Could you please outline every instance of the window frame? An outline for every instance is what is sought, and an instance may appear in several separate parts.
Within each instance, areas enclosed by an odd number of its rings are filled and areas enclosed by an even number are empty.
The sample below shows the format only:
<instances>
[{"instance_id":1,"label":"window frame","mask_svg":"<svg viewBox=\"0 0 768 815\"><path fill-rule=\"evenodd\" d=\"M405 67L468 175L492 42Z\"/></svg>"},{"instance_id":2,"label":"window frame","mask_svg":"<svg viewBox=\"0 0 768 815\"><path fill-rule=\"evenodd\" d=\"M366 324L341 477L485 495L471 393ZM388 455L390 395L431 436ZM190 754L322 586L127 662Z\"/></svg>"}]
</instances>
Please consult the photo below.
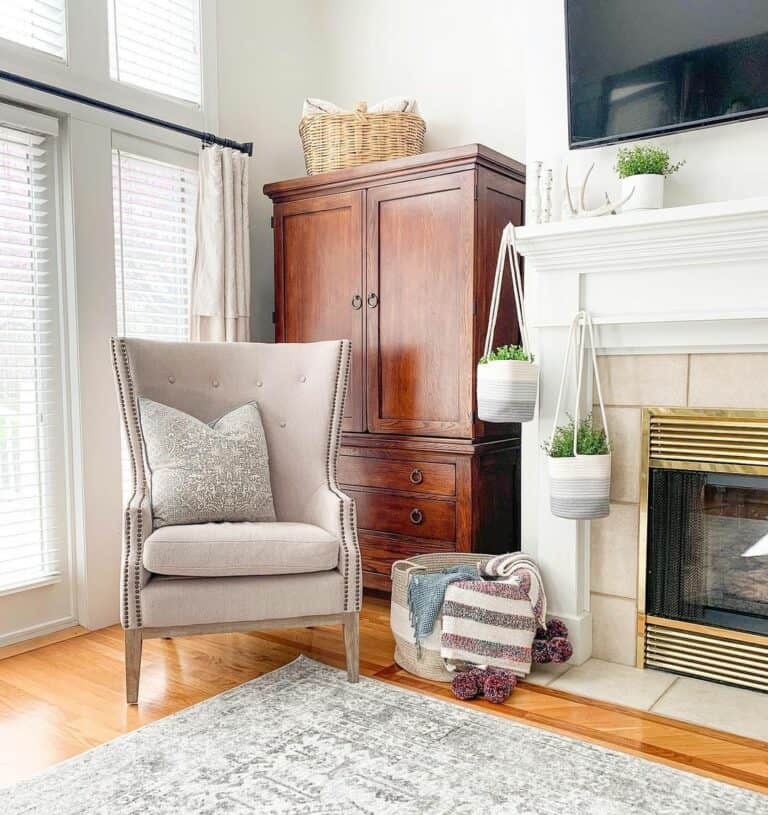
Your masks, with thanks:
<instances>
[{"instance_id":1,"label":"window frame","mask_svg":"<svg viewBox=\"0 0 768 815\"><path fill-rule=\"evenodd\" d=\"M198 37L198 65L199 101L191 100L141 85L119 78L119 60L117 42L117 25L111 21L116 18L115 0L106 0L108 18L107 33L108 60L107 67L107 75L110 81L118 86L128 88L170 103L181 105L193 111L204 111L207 107L207 98L210 90L205 78L210 71L210 65L214 63L205 58L209 50L210 38L206 34L213 26L214 18L208 13L206 0L196 0ZM117 76L112 75L113 53Z\"/></svg>"},{"instance_id":2,"label":"window frame","mask_svg":"<svg viewBox=\"0 0 768 815\"><path fill-rule=\"evenodd\" d=\"M70 52L70 0L63 0L64 5L63 12L64 24L63 57L53 53L19 41L0 36L0 43L3 49L7 49L21 57L28 56L35 59L41 59L53 65L67 67L69 66Z\"/></svg>"},{"instance_id":3,"label":"window frame","mask_svg":"<svg viewBox=\"0 0 768 815\"><path fill-rule=\"evenodd\" d=\"M52 456L56 470L49 478L55 492L56 512L60 515L59 552L59 563L56 571L0 587L0 598L69 581L70 606L74 604L74 540L71 461L72 441L70 408L68 402L70 390L67 320L68 310L66 258L63 245L62 223L63 211L61 157L62 143L60 123L57 117L2 102L0 106L0 126L42 135L52 140L46 151L51 163L47 191L50 211L49 244L51 252L49 278L54 293L55 305L52 309L56 321L50 342L55 356L52 361L55 372L51 378L53 390L60 403L54 418L57 423L56 434L47 450Z\"/></svg>"}]
</instances>

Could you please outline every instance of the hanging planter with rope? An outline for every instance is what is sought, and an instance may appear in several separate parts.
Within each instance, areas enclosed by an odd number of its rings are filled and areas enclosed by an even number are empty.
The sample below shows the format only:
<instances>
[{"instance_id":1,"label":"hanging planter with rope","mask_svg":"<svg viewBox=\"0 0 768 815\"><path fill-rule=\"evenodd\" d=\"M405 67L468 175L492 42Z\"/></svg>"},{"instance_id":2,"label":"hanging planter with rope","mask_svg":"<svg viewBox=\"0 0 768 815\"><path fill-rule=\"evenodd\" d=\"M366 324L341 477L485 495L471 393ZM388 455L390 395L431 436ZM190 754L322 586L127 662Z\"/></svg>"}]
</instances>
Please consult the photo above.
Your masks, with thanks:
<instances>
[{"instance_id":1,"label":"hanging planter with rope","mask_svg":"<svg viewBox=\"0 0 768 815\"><path fill-rule=\"evenodd\" d=\"M477 385L478 419L488 422L530 422L534 417L539 377L539 367L533 360L527 330L522 292L522 285L515 243L514 227L510 222L502 232L493 287L483 356L477 367ZM493 351L492 346L498 313L505 262L508 257L521 339L521 346L502 346Z\"/></svg>"},{"instance_id":2,"label":"hanging planter with rope","mask_svg":"<svg viewBox=\"0 0 768 815\"><path fill-rule=\"evenodd\" d=\"M579 311L573 321L570 330L556 407L552 434L547 445L551 513L558 517L583 520L609 516L611 464L610 440L597 364L592 320L588 312ZM587 332L590 341L595 383L602 419L602 427L594 426L590 415L580 421L579 416ZM576 396L573 416L566 425L558 427L557 423L561 408L572 347L574 351L574 364L576 371Z\"/></svg>"}]
</instances>

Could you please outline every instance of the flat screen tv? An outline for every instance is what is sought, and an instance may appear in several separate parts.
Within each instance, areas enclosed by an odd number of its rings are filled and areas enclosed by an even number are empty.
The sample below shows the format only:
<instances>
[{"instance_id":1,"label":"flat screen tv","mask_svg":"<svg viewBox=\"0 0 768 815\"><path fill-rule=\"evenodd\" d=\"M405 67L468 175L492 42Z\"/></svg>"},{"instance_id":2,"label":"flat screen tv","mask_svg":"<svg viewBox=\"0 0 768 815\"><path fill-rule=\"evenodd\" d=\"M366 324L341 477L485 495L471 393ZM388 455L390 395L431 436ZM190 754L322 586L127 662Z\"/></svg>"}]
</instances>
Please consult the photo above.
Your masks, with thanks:
<instances>
[{"instance_id":1,"label":"flat screen tv","mask_svg":"<svg viewBox=\"0 0 768 815\"><path fill-rule=\"evenodd\" d=\"M574 148L650 136L768 114L768 0L565 0L570 147Z\"/></svg>"}]
</instances>

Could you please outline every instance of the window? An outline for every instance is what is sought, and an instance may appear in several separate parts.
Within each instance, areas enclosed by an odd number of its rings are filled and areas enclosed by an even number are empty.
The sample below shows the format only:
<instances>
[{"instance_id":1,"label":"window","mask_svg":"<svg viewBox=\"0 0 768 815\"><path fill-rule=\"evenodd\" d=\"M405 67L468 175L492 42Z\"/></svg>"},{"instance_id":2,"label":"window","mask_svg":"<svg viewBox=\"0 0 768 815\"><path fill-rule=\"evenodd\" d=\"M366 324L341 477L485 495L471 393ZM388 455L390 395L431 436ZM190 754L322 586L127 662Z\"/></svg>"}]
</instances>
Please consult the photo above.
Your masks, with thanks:
<instances>
[{"instance_id":1,"label":"window","mask_svg":"<svg viewBox=\"0 0 768 815\"><path fill-rule=\"evenodd\" d=\"M107 0L109 12L110 76L115 80L197 104L201 102L200 39L200 17L199 0Z\"/></svg>"},{"instance_id":2,"label":"window","mask_svg":"<svg viewBox=\"0 0 768 815\"><path fill-rule=\"evenodd\" d=\"M66 59L66 0L3 0L0 16L0 37L45 52L61 59Z\"/></svg>"},{"instance_id":3,"label":"window","mask_svg":"<svg viewBox=\"0 0 768 815\"><path fill-rule=\"evenodd\" d=\"M57 578L66 563L66 505L63 499L63 422L58 327L59 308L56 241L53 137L0 124L0 485L0 594ZM31 118L48 119L30 112Z\"/></svg>"},{"instance_id":4,"label":"window","mask_svg":"<svg viewBox=\"0 0 768 815\"><path fill-rule=\"evenodd\" d=\"M181 341L189 339L189 307L190 275L195 243L194 232L197 186L197 172L185 167L147 159L118 149L113 149L113 203L114 211L118 333L123 336Z\"/></svg>"}]
</instances>

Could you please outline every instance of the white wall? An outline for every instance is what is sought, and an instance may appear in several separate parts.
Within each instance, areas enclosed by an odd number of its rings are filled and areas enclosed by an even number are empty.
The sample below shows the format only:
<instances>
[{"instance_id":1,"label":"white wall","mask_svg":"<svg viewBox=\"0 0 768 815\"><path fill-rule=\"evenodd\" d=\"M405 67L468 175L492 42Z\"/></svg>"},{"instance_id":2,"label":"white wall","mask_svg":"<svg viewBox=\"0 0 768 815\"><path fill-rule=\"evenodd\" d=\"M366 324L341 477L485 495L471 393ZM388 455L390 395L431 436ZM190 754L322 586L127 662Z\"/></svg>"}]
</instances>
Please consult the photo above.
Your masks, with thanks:
<instances>
[{"instance_id":1,"label":"white wall","mask_svg":"<svg viewBox=\"0 0 768 815\"><path fill-rule=\"evenodd\" d=\"M250 176L254 339L272 339L273 275L272 235L268 225L272 207L261 191L264 182L305 175L298 127L304 96L325 98L351 109L357 101L374 102L393 95L415 96L427 124L426 151L479 141L521 160L524 155L524 120L523 43L525 7L524 0L483 0L470 4L463 0L312 0L285 0L279 4L254 3L249 0L218 0L219 114L221 131L241 140L254 140L255 147Z\"/></svg>"},{"instance_id":2,"label":"white wall","mask_svg":"<svg viewBox=\"0 0 768 815\"><path fill-rule=\"evenodd\" d=\"M600 204L606 190L613 200L618 199L619 183L613 171L617 146L568 151L567 98L565 62L564 8L562 0L540 0L529 4L528 31L524 38L526 45L526 163L541 160L554 169L553 212L559 218L563 188L562 179L566 164L571 168L570 183L572 187L579 185L589 164L596 161L596 167L589 184L588 206ZM768 163L765 159L765 145L768 141L768 118L685 132L656 138L651 142L667 147L674 161L685 159L687 164L665 183L665 205L672 206L742 198L764 194L768 188Z\"/></svg>"},{"instance_id":3,"label":"white wall","mask_svg":"<svg viewBox=\"0 0 768 815\"><path fill-rule=\"evenodd\" d=\"M324 56L326 50L319 32L320 4L303 0L283 0L279 3L258 3L251 0L219 0L217 27L220 130L231 138L254 142L254 157L250 162L249 184L252 280L252 340L273 340L273 238L270 226L271 202L261 192L266 182L303 175L305 171L298 130L302 100L313 88L322 93L327 66Z\"/></svg>"}]
</instances>

